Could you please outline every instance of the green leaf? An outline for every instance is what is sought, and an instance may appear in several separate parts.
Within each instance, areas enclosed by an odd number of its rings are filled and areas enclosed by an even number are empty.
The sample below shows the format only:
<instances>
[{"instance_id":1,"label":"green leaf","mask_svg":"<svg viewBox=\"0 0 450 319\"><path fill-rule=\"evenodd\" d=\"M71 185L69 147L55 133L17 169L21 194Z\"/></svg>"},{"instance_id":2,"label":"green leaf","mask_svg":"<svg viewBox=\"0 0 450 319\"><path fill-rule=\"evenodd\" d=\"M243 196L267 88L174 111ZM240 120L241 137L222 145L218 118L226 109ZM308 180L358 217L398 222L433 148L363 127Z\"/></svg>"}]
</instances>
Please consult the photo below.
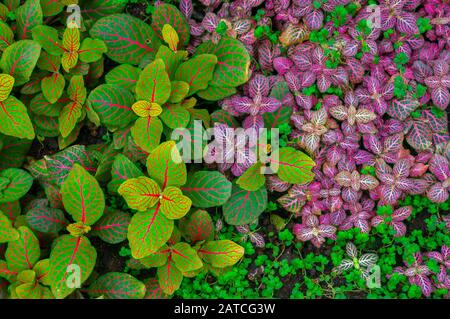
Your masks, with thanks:
<instances>
[{"instance_id":1,"label":"green leaf","mask_svg":"<svg viewBox=\"0 0 450 319\"><path fill-rule=\"evenodd\" d=\"M39 281L39 283L50 286L51 282L49 280L49 276L48 276L50 269L50 260L48 259L45 259L38 261L35 265L33 269Z\"/></svg>"},{"instance_id":2,"label":"green leaf","mask_svg":"<svg viewBox=\"0 0 450 319\"><path fill-rule=\"evenodd\" d=\"M85 282L89 277L93 270L97 259L97 253L95 249L91 244L88 238L84 237L74 237L70 235L64 235L58 238L50 254L50 264L49 279L51 282L51 290L55 297L59 299L63 299L73 292L76 288L76 280L79 279L81 284ZM79 273L76 271L79 266Z\"/></svg>"},{"instance_id":3,"label":"green leaf","mask_svg":"<svg viewBox=\"0 0 450 319\"><path fill-rule=\"evenodd\" d=\"M163 245L157 252L141 259L139 259L139 262L147 268L159 267L165 265L171 253L171 249L166 245Z\"/></svg>"},{"instance_id":4,"label":"green leaf","mask_svg":"<svg viewBox=\"0 0 450 319\"><path fill-rule=\"evenodd\" d=\"M46 17L50 16L54 16L60 13L61 13L64 8L64 4L60 2L52 0L40 0L41 5L44 17L45 16Z\"/></svg>"},{"instance_id":5,"label":"green leaf","mask_svg":"<svg viewBox=\"0 0 450 319\"><path fill-rule=\"evenodd\" d=\"M3 51L8 47L14 42L14 34L10 27L4 22L0 20L0 34L2 34L2 36L0 38L0 51Z\"/></svg>"},{"instance_id":6,"label":"green leaf","mask_svg":"<svg viewBox=\"0 0 450 319\"><path fill-rule=\"evenodd\" d=\"M78 121L81 117L83 108L81 104L77 102L72 101L64 106L60 113L58 121L59 121L59 127L61 134L64 138L68 137L75 127Z\"/></svg>"},{"instance_id":7,"label":"green leaf","mask_svg":"<svg viewBox=\"0 0 450 319\"><path fill-rule=\"evenodd\" d=\"M163 126L161 120L157 117L149 117L145 118L138 118L135 123L131 130L131 134L135 143L141 148L148 153L155 149L159 144L163 130Z\"/></svg>"},{"instance_id":8,"label":"green leaf","mask_svg":"<svg viewBox=\"0 0 450 319\"><path fill-rule=\"evenodd\" d=\"M147 159L147 169L149 176L157 182L161 187L163 189L168 186L180 186L186 184L186 176L187 174L185 162L182 162L180 154L174 142L172 141L168 141L161 144L151 152Z\"/></svg>"},{"instance_id":9,"label":"green leaf","mask_svg":"<svg viewBox=\"0 0 450 319\"><path fill-rule=\"evenodd\" d=\"M33 98L30 103L30 111L37 115L42 115L52 117L60 116L59 115L62 109L69 100L66 96L62 96L56 103L52 104L46 99L42 93L40 93Z\"/></svg>"},{"instance_id":10,"label":"green leaf","mask_svg":"<svg viewBox=\"0 0 450 319\"><path fill-rule=\"evenodd\" d=\"M169 219L179 219L183 217L190 210L192 202L188 197L184 196L179 188L171 186L167 186L162 193L162 198L160 199L161 207L161 212Z\"/></svg>"},{"instance_id":11,"label":"green leaf","mask_svg":"<svg viewBox=\"0 0 450 319\"><path fill-rule=\"evenodd\" d=\"M181 81L172 81L171 83L172 89L171 94L169 100L170 103L178 103L182 102L187 95L189 91L189 84L185 82Z\"/></svg>"},{"instance_id":12,"label":"green leaf","mask_svg":"<svg viewBox=\"0 0 450 319\"><path fill-rule=\"evenodd\" d=\"M157 275L159 284L161 288L166 294L170 295L174 293L180 286L183 279L183 275L180 270L176 267L174 262L170 259L167 264L157 269Z\"/></svg>"},{"instance_id":13,"label":"green leaf","mask_svg":"<svg viewBox=\"0 0 450 319\"><path fill-rule=\"evenodd\" d=\"M107 48L105 43L102 40L98 39L86 38L82 41L81 46L79 52L79 59L83 62L88 63L92 63L97 61L101 59L102 55L107 52Z\"/></svg>"},{"instance_id":14,"label":"green leaf","mask_svg":"<svg viewBox=\"0 0 450 319\"><path fill-rule=\"evenodd\" d=\"M39 259L40 255L40 250L39 241L32 231L27 227L22 226L17 229L20 235L19 240L10 242L7 249L5 253L5 258L8 265L8 269L16 272L20 272L27 269L31 270L35 264Z\"/></svg>"},{"instance_id":15,"label":"green leaf","mask_svg":"<svg viewBox=\"0 0 450 319\"><path fill-rule=\"evenodd\" d=\"M204 208L224 205L230 197L232 186L231 182L226 179L224 175L219 172L211 171L200 171L190 175L186 184L181 189L185 195L189 197L192 201L192 204L197 207Z\"/></svg>"},{"instance_id":16,"label":"green leaf","mask_svg":"<svg viewBox=\"0 0 450 319\"><path fill-rule=\"evenodd\" d=\"M176 7L170 4L161 3L156 6L154 13L153 11L152 20L152 27L157 34L162 40L162 31L163 27L167 24L171 26L175 30L179 37L181 45L186 45L189 43L190 33L189 26L186 19Z\"/></svg>"},{"instance_id":17,"label":"green leaf","mask_svg":"<svg viewBox=\"0 0 450 319\"><path fill-rule=\"evenodd\" d=\"M146 211L157 204L160 198L161 190L157 183L153 180L145 176L141 176L141 177L129 179L122 183L118 189L118 193L123 196L126 201L129 208L135 209L139 211Z\"/></svg>"},{"instance_id":18,"label":"green leaf","mask_svg":"<svg viewBox=\"0 0 450 319\"><path fill-rule=\"evenodd\" d=\"M242 257L244 253L244 248L237 244L229 240L220 240L216 241L209 241L202 245L198 252L198 253L203 260L211 265L211 266L219 268L224 268L236 264Z\"/></svg>"},{"instance_id":19,"label":"green leaf","mask_svg":"<svg viewBox=\"0 0 450 319\"><path fill-rule=\"evenodd\" d=\"M57 71L56 73L52 73L51 75L44 78L41 83L42 91L43 94L46 99L52 104L56 103L59 100L63 93L65 86L65 80L63 76L59 73Z\"/></svg>"},{"instance_id":20,"label":"green leaf","mask_svg":"<svg viewBox=\"0 0 450 319\"><path fill-rule=\"evenodd\" d=\"M256 220L262 212L266 209L267 203L267 192L266 188L261 188L256 191L249 191L241 189L238 185L233 185L230 199L223 205L223 211L226 222L231 225L242 225L250 223Z\"/></svg>"},{"instance_id":21,"label":"green leaf","mask_svg":"<svg viewBox=\"0 0 450 319\"><path fill-rule=\"evenodd\" d=\"M40 45L36 42L31 40L22 40L16 42L11 45L4 51L0 61L0 67L4 72L9 74L15 78L15 85L18 86L22 85L28 82L39 58L41 49Z\"/></svg>"},{"instance_id":22,"label":"green leaf","mask_svg":"<svg viewBox=\"0 0 450 319\"><path fill-rule=\"evenodd\" d=\"M64 30L62 42L65 49L62 55L61 64L66 72L68 72L72 69L76 67L79 59L79 53L78 53L80 46L80 32L78 28L70 28L68 27Z\"/></svg>"},{"instance_id":23,"label":"green leaf","mask_svg":"<svg viewBox=\"0 0 450 319\"><path fill-rule=\"evenodd\" d=\"M24 104L19 100L13 96L9 96L5 101L0 102L0 133L20 138L24 138L32 140L35 136L34 128L33 127L26 108Z\"/></svg>"},{"instance_id":24,"label":"green leaf","mask_svg":"<svg viewBox=\"0 0 450 319\"><path fill-rule=\"evenodd\" d=\"M154 59L156 60L146 66L141 73L135 89L138 100L145 100L149 102L156 103L162 105L169 99L171 91L171 83L168 75L166 72L164 63L162 59Z\"/></svg>"},{"instance_id":25,"label":"green leaf","mask_svg":"<svg viewBox=\"0 0 450 319\"><path fill-rule=\"evenodd\" d=\"M139 19L127 14L113 14L100 19L93 26L89 32L91 37L100 39L104 41L108 49L106 55L115 62L122 63L129 63L134 65L138 65L144 56L149 54L153 57L156 53L161 43L161 42L155 34L151 27Z\"/></svg>"},{"instance_id":26,"label":"green leaf","mask_svg":"<svg viewBox=\"0 0 450 319\"><path fill-rule=\"evenodd\" d=\"M187 272L199 269L203 267L203 263L195 250L187 243L182 242L175 244L172 248L172 257L173 261L177 268L183 272Z\"/></svg>"},{"instance_id":27,"label":"green leaf","mask_svg":"<svg viewBox=\"0 0 450 319\"><path fill-rule=\"evenodd\" d=\"M0 212L0 243L5 243L11 241L15 241L19 239L20 235L18 231L12 227L11 222L5 214L1 211ZM0 275L1 273L1 266L0 268Z\"/></svg>"},{"instance_id":28,"label":"green leaf","mask_svg":"<svg viewBox=\"0 0 450 319\"><path fill-rule=\"evenodd\" d=\"M30 203L29 207L30 207L26 214L26 220L28 224L31 228L43 233L56 233L68 225L68 221L66 219L62 210L56 208L50 207L48 199L36 199Z\"/></svg>"},{"instance_id":29,"label":"green leaf","mask_svg":"<svg viewBox=\"0 0 450 319\"><path fill-rule=\"evenodd\" d=\"M16 168L11 168L0 171L0 179L6 182L0 189L0 203L12 202L21 198L29 191L33 183L33 179L29 173L24 170Z\"/></svg>"},{"instance_id":30,"label":"green leaf","mask_svg":"<svg viewBox=\"0 0 450 319\"><path fill-rule=\"evenodd\" d=\"M32 28L32 36L35 41L40 44L45 51L52 55L58 56L63 54L64 49L58 35L58 31L54 28L49 26L44 25L40 25Z\"/></svg>"},{"instance_id":31,"label":"green leaf","mask_svg":"<svg viewBox=\"0 0 450 319\"><path fill-rule=\"evenodd\" d=\"M83 19L89 20L96 20L109 15L123 12L127 4L125 1L109 0L87 0L82 2L82 13Z\"/></svg>"},{"instance_id":32,"label":"green leaf","mask_svg":"<svg viewBox=\"0 0 450 319\"><path fill-rule=\"evenodd\" d=\"M210 41L204 43L197 47L195 55L204 54L212 54L216 56L218 62L214 72L213 79L209 84L218 87L236 87L243 84L248 81L249 75L250 57L244 45L239 40L226 36L222 36L220 41L216 44Z\"/></svg>"},{"instance_id":33,"label":"green leaf","mask_svg":"<svg viewBox=\"0 0 450 319\"><path fill-rule=\"evenodd\" d=\"M86 225L92 225L100 218L103 213L105 206L105 201L103 192L95 178L87 172L83 167L75 163L69 175L63 184L61 188L62 201L67 212L72 215L75 221L80 222Z\"/></svg>"},{"instance_id":34,"label":"green leaf","mask_svg":"<svg viewBox=\"0 0 450 319\"><path fill-rule=\"evenodd\" d=\"M135 87L139 77L141 71L140 69L129 64L123 64L114 68L106 74L105 79L106 83L114 85L119 86L132 92L134 92Z\"/></svg>"},{"instance_id":35,"label":"green leaf","mask_svg":"<svg viewBox=\"0 0 450 319\"><path fill-rule=\"evenodd\" d=\"M157 279L155 278L149 278L148 280L144 281L146 288L146 294L144 298L145 299L167 299L168 297L162 290Z\"/></svg>"},{"instance_id":36,"label":"green leaf","mask_svg":"<svg viewBox=\"0 0 450 319\"><path fill-rule=\"evenodd\" d=\"M183 235L189 242L194 243L205 240L212 240L214 237L214 231L215 227L213 223L212 219L209 213L203 210L198 210L190 214L181 220L179 224L180 230Z\"/></svg>"},{"instance_id":37,"label":"green leaf","mask_svg":"<svg viewBox=\"0 0 450 319\"><path fill-rule=\"evenodd\" d=\"M128 231L128 236L129 244L131 249L132 257L136 259L140 259L152 254L159 250L170 238L173 230L174 224L173 220L169 220L161 213L159 204L158 204L146 212L137 212L132 218Z\"/></svg>"},{"instance_id":38,"label":"green leaf","mask_svg":"<svg viewBox=\"0 0 450 319\"><path fill-rule=\"evenodd\" d=\"M236 184L240 186L242 189L250 191L255 191L259 189L264 185L265 181L265 177L262 173L261 175L261 170L262 164L258 162L254 164L249 168L236 180Z\"/></svg>"},{"instance_id":39,"label":"green leaf","mask_svg":"<svg viewBox=\"0 0 450 319\"><path fill-rule=\"evenodd\" d=\"M119 86L110 84L104 84L95 88L89 95L88 100L89 104L98 115L102 123L109 129L120 128L126 127L130 122L134 121L137 117L132 110L131 107L134 101L134 96L130 91Z\"/></svg>"},{"instance_id":40,"label":"green leaf","mask_svg":"<svg viewBox=\"0 0 450 319\"><path fill-rule=\"evenodd\" d=\"M144 284L140 281L134 277L130 275L125 273L115 272L111 272L101 276L87 289L87 293L92 297L96 298L102 296L107 299L141 299L145 296L146 288Z\"/></svg>"},{"instance_id":41,"label":"green leaf","mask_svg":"<svg viewBox=\"0 0 450 319\"><path fill-rule=\"evenodd\" d=\"M166 104L163 109L163 111L160 116L161 120L171 129L184 128L189 124L190 120L190 114L188 110L182 106L177 104L173 105L169 104Z\"/></svg>"},{"instance_id":42,"label":"green leaf","mask_svg":"<svg viewBox=\"0 0 450 319\"><path fill-rule=\"evenodd\" d=\"M197 91L197 95L202 98L209 101L218 101L230 96L236 93L237 91L234 87L228 88L230 87L225 87L210 85L205 89L198 92Z\"/></svg>"},{"instance_id":43,"label":"green leaf","mask_svg":"<svg viewBox=\"0 0 450 319\"><path fill-rule=\"evenodd\" d=\"M279 161L276 161L270 158L271 163L271 167L274 164L279 166L278 169L277 174L280 179L286 182L293 184L305 184L313 180L315 174L310 170L315 166L315 162L308 156L306 154L291 147L285 147L280 149L279 154Z\"/></svg>"},{"instance_id":44,"label":"green leaf","mask_svg":"<svg viewBox=\"0 0 450 319\"><path fill-rule=\"evenodd\" d=\"M28 0L16 10L17 32L19 38L23 40L31 37L31 30L36 26L43 24L43 14L40 2L39 0Z\"/></svg>"},{"instance_id":45,"label":"green leaf","mask_svg":"<svg viewBox=\"0 0 450 319\"><path fill-rule=\"evenodd\" d=\"M14 222L19 215L21 215L21 206L19 200L16 200L16 201L4 203L0 203L0 211L1 211L8 217L11 222Z\"/></svg>"},{"instance_id":46,"label":"green leaf","mask_svg":"<svg viewBox=\"0 0 450 319\"><path fill-rule=\"evenodd\" d=\"M205 89L212 78L215 67L218 61L216 56L211 54L200 54L202 55L197 55L185 62L180 65L175 73L174 79L188 83L189 87L189 95L192 95L201 90Z\"/></svg>"},{"instance_id":47,"label":"green leaf","mask_svg":"<svg viewBox=\"0 0 450 319\"><path fill-rule=\"evenodd\" d=\"M108 190L113 193L116 193L120 185L127 180L138 177L143 175L142 171L126 156L122 154L117 154L113 162L111 174L112 178L108 186Z\"/></svg>"},{"instance_id":48,"label":"green leaf","mask_svg":"<svg viewBox=\"0 0 450 319\"><path fill-rule=\"evenodd\" d=\"M61 185L65 180L69 174L75 163L76 164L81 164L84 168L90 172L95 171L93 160L89 154L88 154L84 145L76 145L68 148L50 157L46 157L47 166L49 179L49 182L57 185Z\"/></svg>"},{"instance_id":49,"label":"green leaf","mask_svg":"<svg viewBox=\"0 0 450 319\"><path fill-rule=\"evenodd\" d=\"M23 164L26 155L31 146L32 141L28 139L21 139L9 136L5 136L3 139L3 148L0 149L0 169L19 167Z\"/></svg>"},{"instance_id":50,"label":"green leaf","mask_svg":"<svg viewBox=\"0 0 450 319\"><path fill-rule=\"evenodd\" d=\"M170 78L172 78L175 73L175 72L183 60L187 59L188 53L187 51L180 51L174 52L164 45L161 45L159 48L155 57L157 59L162 59L164 63L166 71Z\"/></svg>"},{"instance_id":51,"label":"green leaf","mask_svg":"<svg viewBox=\"0 0 450 319\"><path fill-rule=\"evenodd\" d=\"M236 128L240 126L237 120L230 114L227 111L223 110L217 110L211 114L211 119L213 123L219 123L228 124L226 125L232 128Z\"/></svg>"},{"instance_id":52,"label":"green leaf","mask_svg":"<svg viewBox=\"0 0 450 319\"><path fill-rule=\"evenodd\" d=\"M131 218L129 214L110 208L106 208L105 214L102 217L92 228L91 234L96 235L104 241L111 244L116 244L122 242L127 239L128 225L130 224Z\"/></svg>"}]
</instances>

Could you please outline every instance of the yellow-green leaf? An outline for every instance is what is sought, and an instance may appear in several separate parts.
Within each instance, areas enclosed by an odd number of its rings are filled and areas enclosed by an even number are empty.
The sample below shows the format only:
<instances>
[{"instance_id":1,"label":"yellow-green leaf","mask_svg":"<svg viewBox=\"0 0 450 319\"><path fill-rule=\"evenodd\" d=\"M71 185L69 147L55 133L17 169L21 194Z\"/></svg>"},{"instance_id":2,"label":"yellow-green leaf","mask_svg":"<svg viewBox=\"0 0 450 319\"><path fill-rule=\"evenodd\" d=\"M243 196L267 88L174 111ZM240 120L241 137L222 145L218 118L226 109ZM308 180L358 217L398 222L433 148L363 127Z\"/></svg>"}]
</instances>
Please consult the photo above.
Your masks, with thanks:
<instances>
[{"instance_id":1,"label":"yellow-green leaf","mask_svg":"<svg viewBox=\"0 0 450 319\"><path fill-rule=\"evenodd\" d=\"M124 197L129 207L141 211L145 211L149 209L155 205L159 201L161 193L161 189L156 182L149 178L142 175L141 177L129 179L123 183L121 185L118 190L119 194Z\"/></svg>"},{"instance_id":2,"label":"yellow-green leaf","mask_svg":"<svg viewBox=\"0 0 450 319\"><path fill-rule=\"evenodd\" d=\"M13 77L8 74L0 74L0 102L1 102L7 99L11 92L15 81Z\"/></svg>"},{"instance_id":3,"label":"yellow-green leaf","mask_svg":"<svg viewBox=\"0 0 450 319\"><path fill-rule=\"evenodd\" d=\"M176 51L179 42L179 38L177 33L175 29L170 25L169 24L165 24L162 29L162 35L164 40L169 46L169 47L172 51Z\"/></svg>"},{"instance_id":4,"label":"yellow-green leaf","mask_svg":"<svg viewBox=\"0 0 450 319\"><path fill-rule=\"evenodd\" d=\"M183 195L181 190L176 187L170 186L166 187L162 193L161 204L161 210L167 218L172 219L179 219L185 216L190 209L192 204L191 199Z\"/></svg>"}]
</instances>

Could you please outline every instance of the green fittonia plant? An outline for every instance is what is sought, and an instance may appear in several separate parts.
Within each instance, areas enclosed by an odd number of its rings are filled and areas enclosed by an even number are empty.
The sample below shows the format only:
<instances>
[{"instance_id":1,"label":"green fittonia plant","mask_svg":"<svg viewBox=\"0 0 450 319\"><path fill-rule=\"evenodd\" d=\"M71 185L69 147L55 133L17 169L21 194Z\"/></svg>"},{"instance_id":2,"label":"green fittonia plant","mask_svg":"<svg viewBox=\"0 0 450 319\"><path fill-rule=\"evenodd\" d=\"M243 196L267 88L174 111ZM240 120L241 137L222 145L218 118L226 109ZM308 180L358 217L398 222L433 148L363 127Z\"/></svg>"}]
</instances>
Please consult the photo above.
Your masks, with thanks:
<instances>
[{"instance_id":1,"label":"green fittonia plant","mask_svg":"<svg viewBox=\"0 0 450 319\"><path fill-rule=\"evenodd\" d=\"M187 128L193 131L194 120L201 120L205 129L212 125L208 109L195 109L198 100L217 101L233 94L249 77L250 56L240 41L224 35L218 43L206 41L190 55L185 49L190 39L189 23L173 5L159 4L152 13L151 25L123 12L126 4L112 1L81 1L86 13L81 21L69 20L66 25L56 18L72 1L49 3L45 1L27 0L23 4L12 2L2 5L0 55L0 245L6 245L6 253L0 252L0 282L10 298L29 299L78 297L81 292L93 298L152 298L172 295L179 287L184 277L192 277L203 272L222 273L240 260L245 250L231 240L215 240L212 218L205 209L222 206L227 203L237 187L219 172L204 170L188 171L185 163L174 160L175 142L170 140L171 131L176 128ZM109 244L129 244L132 262L146 268L156 268L156 276L142 281L127 273L113 272L96 274L97 252L94 236ZM83 125L107 127L106 144L73 145L79 138ZM38 159L25 158L34 138L41 142L56 137L58 151ZM105 71L105 63L108 59L118 63ZM33 179L42 187L32 192ZM23 163L28 172L20 168Z\"/></svg>"}]
</instances>

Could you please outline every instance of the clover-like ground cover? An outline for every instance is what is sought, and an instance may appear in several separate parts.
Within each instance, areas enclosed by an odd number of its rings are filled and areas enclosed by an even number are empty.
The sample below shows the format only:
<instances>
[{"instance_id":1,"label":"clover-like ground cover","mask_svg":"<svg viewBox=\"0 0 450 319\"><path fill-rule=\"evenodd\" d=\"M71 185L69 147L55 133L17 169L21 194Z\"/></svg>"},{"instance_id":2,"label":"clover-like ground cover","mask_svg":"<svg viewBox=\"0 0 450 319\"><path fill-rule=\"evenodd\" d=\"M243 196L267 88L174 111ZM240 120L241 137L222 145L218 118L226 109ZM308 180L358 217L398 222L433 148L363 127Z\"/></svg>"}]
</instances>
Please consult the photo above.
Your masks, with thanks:
<instances>
[{"instance_id":1,"label":"clover-like ground cover","mask_svg":"<svg viewBox=\"0 0 450 319\"><path fill-rule=\"evenodd\" d=\"M216 0L178 1L94 0L90 1L5 0L0 3L0 297L4 298L136 298L449 298L450 281L449 191L450 187L448 110L449 100L449 4L442 0L371 0L355 3L345 0L240 0L225 2ZM229 128L277 128L280 137L278 171L261 175L262 157L239 140L240 152L229 155L218 142L208 145L203 163L179 162L176 158L185 158L175 146L171 133L183 127L195 137L212 127L216 141L230 140ZM199 160L198 146L186 134L179 145L192 145L192 158ZM217 162L217 154L225 154L226 162ZM276 144L262 146L270 152ZM200 131L196 130L195 121L200 121Z\"/></svg>"}]
</instances>

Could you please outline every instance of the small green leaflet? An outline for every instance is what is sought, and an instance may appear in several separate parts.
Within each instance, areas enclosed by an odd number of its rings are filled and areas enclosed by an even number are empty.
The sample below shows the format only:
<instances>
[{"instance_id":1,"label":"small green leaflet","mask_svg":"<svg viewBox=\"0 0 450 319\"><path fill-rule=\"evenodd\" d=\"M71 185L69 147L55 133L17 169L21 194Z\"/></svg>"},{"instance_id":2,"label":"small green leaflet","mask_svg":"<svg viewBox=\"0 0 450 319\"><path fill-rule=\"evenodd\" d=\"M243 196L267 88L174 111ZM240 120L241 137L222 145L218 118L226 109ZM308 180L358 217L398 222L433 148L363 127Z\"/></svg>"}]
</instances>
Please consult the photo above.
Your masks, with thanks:
<instances>
[{"instance_id":1,"label":"small green leaflet","mask_svg":"<svg viewBox=\"0 0 450 319\"><path fill-rule=\"evenodd\" d=\"M293 184L305 184L313 180L314 176L312 169L315 165L315 162L308 156L306 154L291 147L285 147L280 149L279 154L279 161L274 161L271 159L272 164L277 164L279 165L277 173L279 178L283 181Z\"/></svg>"},{"instance_id":2,"label":"small green leaflet","mask_svg":"<svg viewBox=\"0 0 450 319\"><path fill-rule=\"evenodd\" d=\"M206 53L216 55L218 63L213 75L213 79L210 83L212 86L233 88L243 84L248 81L249 76L250 58L246 48L244 46L239 40L226 36L222 36L218 44L214 44L212 41L208 41L198 46L195 55L205 54Z\"/></svg>"},{"instance_id":3,"label":"small green leaflet","mask_svg":"<svg viewBox=\"0 0 450 319\"><path fill-rule=\"evenodd\" d=\"M214 231L215 227L213 223L212 219L208 212L201 210L197 210L194 212L189 214L179 222L179 227L182 234L189 242L194 243L205 240L212 240L214 237Z\"/></svg>"},{"instance_id":4,"label":"small green leaflet","mask_svg":"<svg viewBox=\"0 0 450 319\"><path fill-rule=\"evenodd\" d=\"M113 193L116 193L121 184L127 180L141 176L143 176L142 172L129 158L122 154L118 154L115 158L112 166L111 175L111 180L108 185L108 190Z\"/></svg>"},{"instance_id":5,"label":"small green leaflet","mask_svg":"<svg viewBox=\"0 0 450 319\"><path fill-rule=\"evenodd\" d=\"M106 83L114 85L119 86L132 92L133 92L139 77L141 71L140 69L129 64L121 64L110 71L106 74L105 79Z\"/></svg>"},{"instance_id":6,"label":"small green leaflet","mask_svg":"<svg viewBox=\"0 0 450 319\"><path fill-rule=\"evenodd\" d=\"M138 100L145 100L152 103L157 103L161 105L165 103L169 99L171 91L171 83L168 75L166 71L164 63L162 59L155 59L154 61L146 66L141 73L135 89Z\"/></svg>"},{"instance_id":7,"label":"small green leaflet","mask_svg":"<svg viewBox=\"0 0 450 319\"><path fill-rule=\"evenodd\" d=\"M67 212L71 214L75 221L79 221L86 225L92 225L100 218L103 213L105 206L105 201L103 192L95 178L86 171L83 167L76 163L61 188L62 201Z\"/></svg>"},{"instance_id":8,"label":"small green leaflet","mask_svg":"<svg viewBox=\"0 0 450 319\"><path fill-rule=\"evenodd\" d=\"M26 214L26 220L28 224L31 228L44 233L56 233L60 231L64 227L68 225L68 221L66 219L62 210L56 208L50 207L48 199L37 199L32 201L29 205L29 209Z\"/></svg>"},{"instance_id":9,"label":"small green leaflet","mask_svg":"<svg viewBox=\"0 0 450 319\"><path fill-rule=\"evenodd\" d=\"M265 177L261 172L261 170L262 164L258 162L254 164L249 168L237 179L236 184L240 186L242 189L250 191L255 191L259 189L264 185L265 181Z\"/></svg>"},{"instance_id":10,"label":"small green leaflet","mask_svg":"<svg viewBox=\"0 0 450 319\"><path fill-rule=\"evenodd\" d=\"M166 104L163 111L160 115L161 120L171 129L184 128L189 124L190 120L190 114L187 109L180 105L174 104L175 105L170 104Z\"/></svg>"},{"instance_id":11,"label":"small green leaflet","mask_svg":"<svg viewBox=\"0 0 450 319\"><path fill-rule=\"evenodd\" d=\"M0 185L4 185L0 189L0 203L12 202L21 198L29 191L33 183L33 179L29 173L24 170L16 168L11 168L0 171Z\"/></svg>"},{"instance_id":12,"label":"small green leaflet","mask_svg":"<svg viewBox=\"0 0 450 319\"><path fill-rule=\"evenodd\" d=\"M34 129L26 108L24 104L19 100L13 96L9 96L6 100L0 102L0 133L20 138L25 138L30 140L34 139L35 135Z\"/></svg>"},{"instance_id":13,"label":"small green leaflet","mask_svg":"<svg viewBox=\"0 0 450 319\"><path fill-rule=\"evenodd\" d=\"M7 216L1 211L0 212L0 244L5 243L11 241L15 241L19 239L20 235L18 231L12 227L11 222Z\"/></svg>"},{"instance_id":14,"label":"small green leaflet","mask_svg":"<svg viewBox=\"0 0 450 319\"><path fill-rule=\"evenodd\" d=\"M196 270L202 268L203 264L200 258L195 250L187 243L183 242L174 245L171 250L172 259L177 268L183 272L187 272Z\"/></svg>"},{"instance_id":15,"label":"small green leaflet","mask_svg":"<svg viewBox=\"0 0 450 319\"><path fill-rule=\"evenodd\" d=\"M58 238L50 254L50 264L49 279L51 282L51 290L55 297L59 299L63 299L73 292L76 288L76 280L80 279L80 283L85 282L89 277L95 265L97 257L97 253L95 249L91 244L88 238L83 236L79 237L74 237L70 235L64 235ZM79 274L81 278L77 278L77 265L79 268Z\"/></svg>"},{"instance_id":16,"label":"small green leaflet","mask_svg":"<svg viewBox=\"0 0 450 319\"><path fill-rule=\"evenodd\" d=\"M174 293L180 286L183 279L183 275L181 271L176 267L174 262L170 258L166 265L162 266L157 269L157 275L159 284L161 288L166 294L170 295Z\"/></svg>"},{"instance_id":17,"label":"small green leaflet","mask_svg":"<svg viewBox=\"0 0 450 319\"><path fill-rule=\"evenodd\" d=\"M9 270L17 272L20 272L27 269L32 269L35 264L39 259L40 255L40 249L39 242L37 238L31 230L28 227L22 226L17 229L20 235L19 240L10 242L7 249L5 253L5 258L7 262Z\"/></svg>"},{"instance_id":18,"label":"small green leaflet","mask_svg":"<svg viewBox=\"0 0 450 319\"><path fill-rule=\"evenodd\" d=\"M141 299L145 296L146 288L144 284L140 281L134 277L128 274L124 273L115 272L111 272L101 276L87 289L87 293L92 297L96 298L101 296L107 299Z\"/></svg>"},{"instance_id":19,"label":"small green leaflet","mask_svg":"<svg viewBox=\"0 0 450 319\"><path fill-rule=\"evenodd\" d=\"M202 245L198 251L201 258L206 262L210 264L214 267L220 268L224 268L236 264L242 257L244 253L244 248L241 246L229 240L220 240L216 241L209 241Z\"/></svg>"},{"instance_id":20,"label":"small green leaflet","mask_svg":"<svg viewBox=\"0 0 450 319\"><path fill-rule=\"evenodd\" d=\"M99 221L93 225L91 234L96 235L104 241L111 244L116 244L122 242L127 239L128 225L130 224L131 218L129 214L115 209L110 208L106 208L105 213Z\"/></svg>"},{"instance_id":21,"label":"small green leaflet","mask_svg":"<svg viewBox=\"0 0 450 319\"><path fill-rule=\"evenodd\" d=\"M159 203L156 206L151 208L149 211L136 213L132 218L128 231L128 236L129 244L131 249L132 257L136 259L140 259L152 254L159 250L170 238L174 227L174 221L168 219L161 213Z\"/></svg>"},{"instance_id":22,"label":"small green leaflet","mask_svg":"<svg viewBox=\"0 0 450 319\"><path fill-rule=\"evenodd\" d=\"M138 118L135 123L131 130L131 135L135 143L143 150L148 153L152 152L159 144L163 130L163 126L161 120L157 117L149 117L145 118Z\"/></svg>"},{"instance_id":23,"label":"small green leaflet","mask_svg":"<svg viewBox=\"0 0 450 319\"><path fill-rule=\"evenodd\" d=\"M160 199L161 190L158 184L153 180L144 176L135 178L129 179L122 183L118 189L118 193L123 196L127 203L128 207L135 209L139 211L146 211L155 205Z\"/></svg>"},{"instance_id":24,"label":"small green leaflet","mask_svg":"<svg viewBox=\"0 0 450 319\"><path fill-rule=\"evenodd\" d=\"M231 182L226 179L224 175L219 172L211 171L199 171L190 176L186 184L181 189L184 195L188 196L192 200L192 204L197 207L204 208L224 205L223 204L230 198L232 186Z\"/></svg>"},{"instance_id":25,"label":"small green leaflet","mask_svg":"<svg viewBox=\"0 0 450 319\"><path fill-rule=\"evenodd\" d=\"M88 99L89 104L98 115L102 124L103 124L110 129L122 128L127 126L128 124L137 119L137 117L132 110L131 106L134 102L134 96L130 91L114 84L105 84L98 86L90 92Z\"/></svg>"},{"instance_id":26,"label":"small green leaflet","mask_svg":"<svg viewBox=\"0 0 450 319\"><path fill-rule=\"evenodd\" d=\"M147 159L147 169L149 176L157 182L161 187L163 189L168 186L180 186L186 183L186 179L187 173L185 164L182 160L179 152L174 141L168 141L161 144L151 152Z\"/></svg>"},{"instance_id":27,"label":"small green leaflet","mask_svg":"<svg viewBox=\"0 0 450 319\"><path fill-rule=\"evenodd\" d=\"M267 192L266 188L261 188L256 191L249 191L241 189L238 185L233 185L230 199L223 205L223 212L226 222L231 225L242 225L250 223L256 220L259 216L267 208Z\"/></svg>"},{"instance_id":28,"label":"small green leaflet","mask_svg":"<svg viewBox=\"0 0 450 319\"><path fill-rule=\"evenodd\" d=\"M216 56L212 54L203 54L199 55L196 55L180 65L175 73L174 79L180 81L186 82L189 86L189 95L192 95L201 90L205 89L208 85L212 78L214 70L218 60Z\"/></svg>"}]
</instances>

